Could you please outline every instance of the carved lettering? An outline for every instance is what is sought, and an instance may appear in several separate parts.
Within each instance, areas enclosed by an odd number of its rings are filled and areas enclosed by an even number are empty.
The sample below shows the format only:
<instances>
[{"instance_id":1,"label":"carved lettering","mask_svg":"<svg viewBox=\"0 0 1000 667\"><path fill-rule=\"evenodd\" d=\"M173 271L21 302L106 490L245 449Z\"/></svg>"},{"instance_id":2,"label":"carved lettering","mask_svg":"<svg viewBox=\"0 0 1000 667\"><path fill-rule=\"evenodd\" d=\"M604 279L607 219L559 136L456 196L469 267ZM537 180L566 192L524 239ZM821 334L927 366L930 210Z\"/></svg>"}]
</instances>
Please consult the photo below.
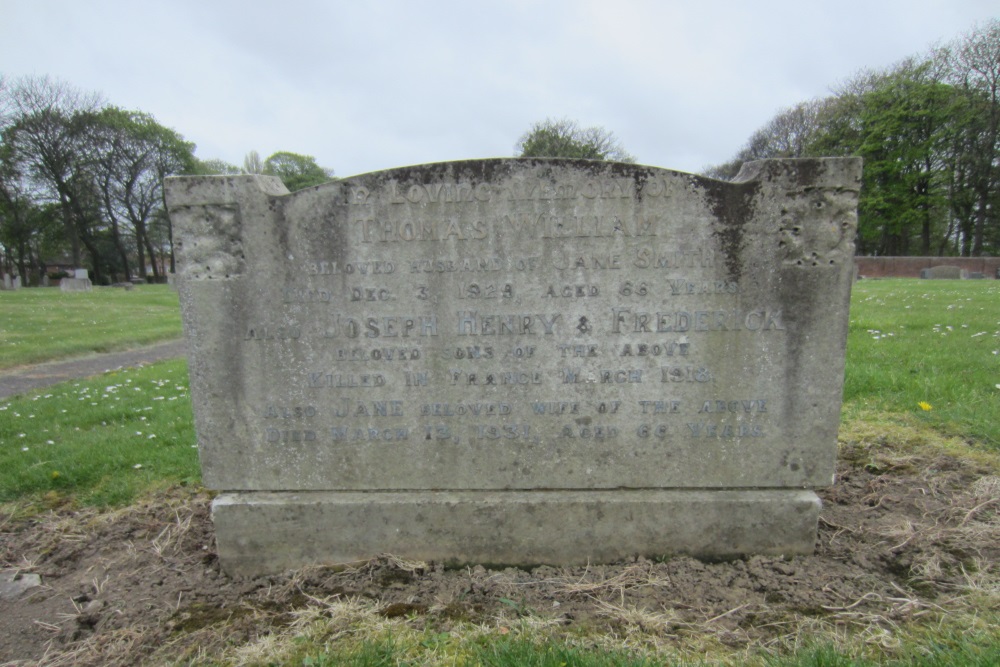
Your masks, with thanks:
<instances>
[{"instance_id":1,"label":"carved lettering","mask_svg":"<svg viewBox=\"0 0 1000 667\"><path fill-rule=\"evenodd\" d=\"M765 332L785 330L781 310L773 310L762 309L745 312L736 310L730 311L660 311L656 312L634 311L630 308L612 307L611 333L662 333L698 331L753 331Z\"/></svg>"},{"instance_id":2,"label":"carved lettering","mask_svg":"<svg viewBox=\"0 0 1000 667\"><path fill-rule=\"evenodd\" d=\"M553 335L556 322L560 320L562 316L558 313L548 314L481 314L477 311L458 311L457 335L509 336L510 335Z\"/></svg>"},{"instance_id":3,"label":"carved lettering","mask_svg":"<svg viewBox=\"0 0 1000 667\"><path fill-rule=\"evenodd\" d=\"M686 423L691 438L714 438L723 439L746 438L757 438L764 437L763 427L759 424L726 424L703 422Z\"/></svg>"}]
</instances>

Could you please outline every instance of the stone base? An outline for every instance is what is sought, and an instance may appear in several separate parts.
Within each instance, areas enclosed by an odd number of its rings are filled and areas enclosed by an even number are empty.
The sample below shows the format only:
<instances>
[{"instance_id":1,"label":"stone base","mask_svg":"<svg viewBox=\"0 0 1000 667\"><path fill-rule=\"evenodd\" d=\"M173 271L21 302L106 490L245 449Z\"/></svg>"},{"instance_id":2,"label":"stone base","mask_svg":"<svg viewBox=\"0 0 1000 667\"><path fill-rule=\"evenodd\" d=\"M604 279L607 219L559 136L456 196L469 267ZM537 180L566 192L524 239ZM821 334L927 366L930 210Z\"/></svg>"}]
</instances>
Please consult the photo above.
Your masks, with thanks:
<instances>
[{"instance_id":1,"label":"stone base","mask_svg":"<svg viewBox=\"0 0 1000 667\"><path fill-rule=\"evenodd\" d=\"M230 575L243 576L271 573L312 564L357 562L387 552L402 558L458 564L473 563L504 565L569 565L617 561L637 554L651 557L682 554L714 559L750 554L791 555L813 553L821 502L813 492L802 490L697 491L685 490L633 490L625 491L520 491L498 492L447 491L391 492L259 492L225 493L216 498L212 507L221 564Z\"/></svg>"}]
</instances>

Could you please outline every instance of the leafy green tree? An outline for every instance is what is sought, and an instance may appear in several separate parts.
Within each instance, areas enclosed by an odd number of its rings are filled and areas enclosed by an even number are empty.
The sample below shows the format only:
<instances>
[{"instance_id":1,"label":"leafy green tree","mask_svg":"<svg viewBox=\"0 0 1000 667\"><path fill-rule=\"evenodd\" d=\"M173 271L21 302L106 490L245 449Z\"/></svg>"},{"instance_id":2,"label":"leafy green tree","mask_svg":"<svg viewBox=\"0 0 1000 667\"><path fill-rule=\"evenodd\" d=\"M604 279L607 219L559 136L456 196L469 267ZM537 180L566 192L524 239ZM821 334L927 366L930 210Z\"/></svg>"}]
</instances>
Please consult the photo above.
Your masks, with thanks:
<instances>
[{"instance_id":1,"label":"leafy green tree","mask_svg":"<svg viewBox=\"0 0 1000 667\"><path fill-rule=\"evenodd\" d=\"M205 160L196 159L191 172L192 175L236 175L245 173L240 167L217 158Z\"/></svg>"},{"instance_id":2,"label":"leafy green tree","mask_svg":"<svg viewBox=\"0 0 1000 667\"><path fill-rule=\"evenodd\" d=\"M576 120L564 119L557 120L548 119L536 123L515 143L515 150L520 157L555 157L626 162L635 162L635 158L623 148L613 133L597 126L582 129Z\"/></svg>"},{"instance_id":3,"label":"leafy green tree","mask_svg":"<svg viewBox=\"0 0 1000 667\"><path fill-rule=\"evenodd\" d=\"M292 192L328 182L333 178L334 170L320 167L316 162L314 157L290 152L275 152L264 161L262 173L280 178L288 190Z\"/></svg>"},{"instance_id":4,"label":"leafy green tree","mask_svg":"<svg viewBox=\"0 0 1000 667\"><path fill-rule=\"evenodd\" d=\"M774 157L861 156L864 160L863 184L859 200L858 252L862 254L979 254L990 249L1000 250L1000 225L997 212L1000 189L1000 155L995 149L994 96L989 58L983 66L961 70L957 54L968 42L962 42L925 58L910 58L884 71L860 71L831 97L784 110L755 134L730 162L708 169L711 176L731 179L744 161ZM976 40L1000 44L1000 30L995 34L976 33ZM1000 80L1000 46L997 51L997 76ZM965 71L967 76L958 79L958 71ZM977 71L977 79L967 72Z\"/></svg>"}]
</instances>

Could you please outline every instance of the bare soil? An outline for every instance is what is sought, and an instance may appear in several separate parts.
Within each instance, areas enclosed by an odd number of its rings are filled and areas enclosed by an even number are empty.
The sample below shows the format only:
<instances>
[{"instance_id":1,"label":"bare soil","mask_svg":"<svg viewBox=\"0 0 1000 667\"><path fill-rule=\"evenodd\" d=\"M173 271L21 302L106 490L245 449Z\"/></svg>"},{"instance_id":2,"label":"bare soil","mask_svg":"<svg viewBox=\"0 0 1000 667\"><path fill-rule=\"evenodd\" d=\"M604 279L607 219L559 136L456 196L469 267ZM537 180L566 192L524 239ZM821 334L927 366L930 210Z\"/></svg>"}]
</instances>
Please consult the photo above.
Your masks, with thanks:
<instances>
[{"instance_id":1,"label":"bare soil","mask_svg":"<svg viewBox=\"0 0 1000 667\"><path fill-rule=\"evenodd\" d=\"M546 618L582 632L626 633L632 625L660 634L665 640L691 633L712 633L721 643L735 647L763 646L818 620L845 627L885 628L951 605L981 577L995 577L1000 547L1000 481L985 464L944 454L879 459L870 448L843 445L836 485L821 493L824 503L815 555L794 558L758 557L711 563L682 556L659 561L638 558L618 564L570 568L542 567L531 570L470 568L450 570L434 564L410 563L385 555L357 567L317 567L260 578L235 580L222 573L216 556L207 492L178 488L125 510L99 512L55 508L43 516L23 520L0 515L0 568L41 575L41 585L13 599L0 600L0 664L131 665L212 652L286 628L295 612L324 599L358 597L374 602L383 616L443 632L461 621L488 623L523 615ZM204 633L214 625L225 631Z\"/></svg>"}]
</instances>

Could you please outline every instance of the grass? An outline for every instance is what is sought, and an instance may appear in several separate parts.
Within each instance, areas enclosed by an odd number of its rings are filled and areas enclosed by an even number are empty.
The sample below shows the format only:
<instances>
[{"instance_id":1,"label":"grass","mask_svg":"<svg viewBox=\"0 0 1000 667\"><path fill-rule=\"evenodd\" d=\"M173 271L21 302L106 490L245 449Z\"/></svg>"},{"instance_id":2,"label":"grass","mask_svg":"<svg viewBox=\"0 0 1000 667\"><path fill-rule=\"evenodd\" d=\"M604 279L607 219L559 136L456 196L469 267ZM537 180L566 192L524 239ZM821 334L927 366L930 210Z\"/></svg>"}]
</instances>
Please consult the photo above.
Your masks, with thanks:
<instances>
[{"instance_id":1,"label":"grass","mask_svg":"<svg viewBox=\"0 0 1000 667\"><path fill-rule=\"evenodd\" d=\"M855 285L852 300L844 390L845 416L875 411L916 415L943 432L967 437L1000 449L1000 281L898 280L864 280Z\"/></svg>"},{"instance_id":2,"label":"grass","mask_svg":"<svg viewBox=\"0 0 1000 667\"><path fill-rule=\"evenodd\" d=\"M558 621L533 617L514 620L498 617L485 624L459 622L446 629L422 626L419 618L389 620L377 613L378 601L359 599L313 599L309 605L293 612L294 619L282 628L274 628L245 643L219 647L189 664L204 665L301 665L311 667L455 666L474 667L654 667L659 665L749 667L992 667L1000 662L1000 641L994 626L999 617L992 611L978 611L952 619L943 613L936 623L895 623L895 631L878 637L848 634L843 627L819 627L791 637L787 644L738 650L699 639L699 629L692 629L689 638L677 637L652 630L637 634L628 631L589 634L581 630L566 632Z\"/></svg>"},{"instance_id":3,"label":"grass","mask_svg":"<svg viewBox=\"0 0 1000 667\"><path fill-rule=\"evenodd\" d=\"M120 506L158 486L177 482L195 482L200 479L185 360L174 360L142 368L110 372L95 378L67 383L0 403L0 502L25 501L46 506L67 502L98 506Z\"/></svg>"},{"instance_id":4,"label":"grass","mask_svg":"<svg viewBox=\"0 0 1000 667\"><path fill-rule=\"evenodd\" d=\"M0 292L0 369L54 359L122 349L175 338L181 336L181 323L177 292L166 285L140 285L131 290L97 286L90 292L65 292L52 288L42 288Z\"/></svg>"}]
</instances>

